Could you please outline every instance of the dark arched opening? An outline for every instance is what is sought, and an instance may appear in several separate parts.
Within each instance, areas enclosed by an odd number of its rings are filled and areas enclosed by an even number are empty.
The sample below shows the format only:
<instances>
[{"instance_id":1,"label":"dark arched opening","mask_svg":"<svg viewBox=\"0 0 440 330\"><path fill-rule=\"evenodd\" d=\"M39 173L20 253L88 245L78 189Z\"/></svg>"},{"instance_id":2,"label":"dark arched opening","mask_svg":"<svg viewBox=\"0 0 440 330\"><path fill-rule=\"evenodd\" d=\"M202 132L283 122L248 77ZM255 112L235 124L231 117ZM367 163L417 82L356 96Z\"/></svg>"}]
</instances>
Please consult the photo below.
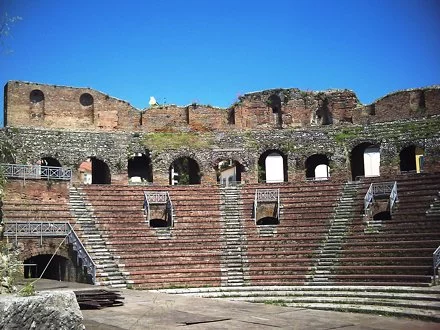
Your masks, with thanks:
<instances>
[{"instance_id":1,"label":"dark arched opening","mask_svg":"<svg viewBox=\"0 0 440 330\"><path fill-rule=\"evenodd\" d=\"M169 227L170 225L168 221L163 219L150 219L149 224L150 222L150 227L157 228L165 227Z\"/></svg>"},{"instance_id":2,"label":"dark arched opening","mask_svg":"<svg viewBox=\"0 0 440 330\"><path fill-rule=\"evenodd\" d=\"M169 177L171 185L181 185L196 184L200 184L201 180L200 169L198 163L194 159L187 157L181 157L173 162L169 169L170 177Z\"/></svg>"},{"instance_id":3,"label":"dark arched opening","mask_svg":"<svg viewBox=\"0 0 440 330\"><path fill-rule=\"evenodd\" d=\"M400 171L415 171L416 169L416 148L413 144L401 150L399 154L400 160Z\"/></svg>"},{"instance_id":4,"label":"dark arched opening","mask_svg":"<svg viewBox=\"0 0 440 330\"><path fill-rule=\"evenodd\" d=\"M389 211L383 211L378 213L377 213L373 216L373 220L391 220L391 215Z\"/></svg>"},{"instance_id":5,"label":"dark arched opening","mask_svg":"<svg viewBox=\"0 0 440 330\"><path fill-rule=\"evenodd\" d=\"M58 167L62 167L61 163L55 158L51 157L43 157L45 158L41 158L41 165L43 166Z\"/></svg>"},{"instance_id":6,"label":"dark arched opening","mask_svg":"<svg viewBox=\"0 0 440 330\"><path fill-rule=\"evenodd\" d=\"M283 153L277 150L266 150L260 157L258 161L258 181L261 183L267 182L268 183L283 182L287 182L288 175L287 158Z\"/></svg>"},{"instance_id":7,"label":"dark arched opening","mask_svg":"<svg viewBox=\"0 0 440 330\"><path fill-rule=\"evenodd\" d=\"M399 155L400 157L400 172L414 171L418 173L423 172L424 158L424 150L413 145L407 147L402 149Z\"/></svg>"},{"instance_id":8,"label":"dark arched opening","mask_svg":"<svg viewBox=\"0 0 440 330\"><path fill-rule=\"evenodd\" d=\"M234 184L241 181L242 172L246 171L245 170L244 166L237 161L231 159L227 159L218 162L218 164L215 169L217 176L217 183L227 186Z\"/></svg>"},{"instance_id":9,"label":"dark arched opening","mask_svg":"<svg viewBox=\"0 0 440 330\"><path fill-rule=\"evenodd\" d=\"M307 158L305 162L306 174L306 178L311 179L325 179L329 177L329 171L328 167L329 163L329 160L327 156L323 154L314 154ZM324 166L321 171L321 167L317 169L318 165L326 165Z\"/></svg>"},{"instance_id":10,"label":"dark arched opening","mask_svg":"<svg viewBox=\"0 0 440 330\"><path fill-rule=\"evenodd\" d=\"M148 157L146 154L140 153L136 154L128 160L128 177L133 181L138 180L142 182L153 182L152 164L151 159L149 156L149 152L147 151Z\"/></svg>"},{"instance_id":11,"label":"dark arched opening","mask_svg":"<svg viewBox=\"0 0 440 330\"><path fill-rule=\"evenodd\" d=\"M103 161L97 158L91 156L90 161L91 159L92 169L92 184L110 184L111 182L111 177L110 170L107 164Z\"/></svg>"},{"instance_id":12,"label":"dark arched opening","mask_svg":"<svg viewBox=\"0 0 440 330\"><path fill-rule=\"evenodd\" d=\"M356 146L352 149L350 160L351 166L352 180L356 180L357 177L361 177L365 176L366 170L365 171L365 166L364 155L367 149L375 149L375 147L378 151L379 147L378 146L368 142L364 142Z\"/></svg>"},{"instance_id":13,"label":"dark arched opening","mask_svg":"<svg viewBox=\"0 0 440 330\"><path fill-rule=\"evenodd\" d=\"M278 225L279 223L279 219L274 217L265 217L258 220L257 221L257 225Z\"/></svg>"},{"instance_id":14,"label":"dark arched opening","mask_svg":"<svg viewBox=\"0 0 440 330\"><path fill-rule=\"evenodd\" d=\"M59 255L55 255L53 259L50 262L42 277L43 278L61 281L69 280L68 279L67 269L68 265L68 259ZM43 254L41 255L34 256L25 260L24 265L24 278L37 278L41 276L45 268L52 256L48 254Z\"/></svg>"},{"instance_id":15,"label":"dark arched opening","mask_svg":"<svg viewBox=\"0 0 440 330\"><path fill-rule=\"evenodd\" d=\"M272 110L273 115L274 113L275 123L278 127L282 127L282 105L281 100L279 96L275 94L273 94L268 98L267 103L268 105Z\"/></svg>"},{"instance_id":16,"label":"dark arched opening","mask_svg":"<svg viewBox=\"0 0 440 330\"><path fill-rule=\"evenodd\" d=\"M44 101L45 97L44 98L44 93L40 90L34 89L36 90L32 90L29 97L30 97L30 102L36 104L34 103L38 103Z\"/></svg>"}]
</instances>

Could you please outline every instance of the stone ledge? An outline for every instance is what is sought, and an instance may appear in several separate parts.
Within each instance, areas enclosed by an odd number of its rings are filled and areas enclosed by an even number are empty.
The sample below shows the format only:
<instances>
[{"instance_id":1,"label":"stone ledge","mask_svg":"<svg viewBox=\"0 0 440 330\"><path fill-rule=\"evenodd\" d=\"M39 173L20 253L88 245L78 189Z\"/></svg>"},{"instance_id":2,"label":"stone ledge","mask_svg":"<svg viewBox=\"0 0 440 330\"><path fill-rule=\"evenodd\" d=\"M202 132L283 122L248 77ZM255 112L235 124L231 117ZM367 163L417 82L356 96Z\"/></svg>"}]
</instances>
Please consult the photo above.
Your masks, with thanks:
<instances>
[{"instance_id":1,"label":"stone ledge","mask_svg":"<svg viewBox=\"0 0 440 330\"><path fill-rule=\"evenodd\" d=\"M82 325L83 317L73 291L51 291L49 292L41 292L34 296L24 297L12 295L8 295L0 296L0 315L2 315L0 322L0 329L40 329L81 330L86 328Z\"/></svg>"}]
</instances>

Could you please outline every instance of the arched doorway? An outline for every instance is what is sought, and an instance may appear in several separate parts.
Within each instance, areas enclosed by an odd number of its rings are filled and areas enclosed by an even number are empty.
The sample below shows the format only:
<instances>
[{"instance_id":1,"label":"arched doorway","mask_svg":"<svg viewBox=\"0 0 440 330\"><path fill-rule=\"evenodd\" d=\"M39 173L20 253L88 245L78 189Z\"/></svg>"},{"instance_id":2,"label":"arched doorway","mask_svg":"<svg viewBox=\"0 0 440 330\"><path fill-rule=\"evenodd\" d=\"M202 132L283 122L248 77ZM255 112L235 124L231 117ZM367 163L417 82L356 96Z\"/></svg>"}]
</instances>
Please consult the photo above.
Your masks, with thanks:
<instances>
[{"instance_id":1,"label":"arched doorway","mask_svg":"<svg viewBox=\"0 0 440 330\"><path fill-rule=\"evenodd\" d=\"M306 174L306 179L319 180L327 180L330 176L329 160L327 156L323 154L314 154L307 158L305 162Z\"/></svg>"},{"instance_id":2,"label":"arched doorway","mask_svg":"<svg viewBox=\"0 0 440 330\"><path fill-rule=\"evenodd\" d=\"M269 97L267 101L267 105L272 109L275 125L280 128L282 127L282 107L281 100L279 96L275 94L274 94Z\"/></svg>"},{"instance_id":3,"label":"arched doorway","mask_svg":"<svg viewBox=\"0 0 440 330\"><path fill-rule=\"evenodd\" d=\"M148 156L143 153L137 153L132 156L128 161L128 174L129 182L137 183L140 182L153 182L153 178L152 169L151 159L149 156L149 152L147 151Z\"/></svg>"},{"instance_id":4,"label":"arched doorway","mask_svg":"<svg viewBox=\"0 0 440 330\"><path fill-rule=\"evenodd\" d=\"M287 182L287 158L284 154L277 150L268 150L261 155L258 162L258 170L259 182L273 183L282 182Z\"/></svg>"},{"instance_id":5,"label":"arched doorway","mask_svg":"<svg viewBox=\"0 0 440 330\"><path fill-rule=\"evenodd\" d=\"M40 159L41 165L42 166L58 167L62 167L61 163L55 158L51 157L44 157Z\"/></svg>"},{"instance_id":6,"label":"arched doorway","mask_svg":"<svg viewBox=\"0 0 440 330\"><path fill-rule=\"evenodd\" d=\"M381 211L383 212L379 212L375 214L374 213L373 220L391 220L391 215L389 211Z\"/></svg>"},{"instance_id":7,"label":"arched doorway","mask_svg":"<svg viewBox=\"0 0 440 330\"><path fill-rule=\"evenodd\" d=\"M351 165L352 178L354 181L358 177L372 177L380 175L380 146L365 142L360 144L353 148L350 159Z\"/></svg>"},{"instance_id":8,"label":"arched doorway","mask_svg":"<svg viewBox=\"0 0 440 330\"><path fill-rule=\"evenodd\" d=\"M189 157L182 157L175 160L170 167L169 174L170 185L181 185L196 184L200 184L201 180L200 169L198 163L193 159Z\"/></svg>"},{"instance_id":9,"label":"arched doorway","mask_svg":"<svg viewBox=\"0 0 440 330\"><path fill-rule=\"evenodd\" d=\"M399 154L400 162L400 172L414 172L419 173L423 171L424 159L424 150L420 148L413 145L403 148Z\"/></svg>"},{"instance_id":10,"label":"arched doorway","mask_svg":"<svg viewBox=\"0 0 440 330\"><path fill-rule=\"evenodd\" d=\"M222 185L225 186L235 185L237 182L241 182L241 176L244 168L239 162L232 159L225 159L227 160L222 160L218 162L217 166L215 168L217 175L217 182Z\"/></svg>"},{"instance_id":11,"label":"arched doorway","mask_svg":"<svg viewBox=\"0 0 440 330\"><path fill-rule=\"evenodd\" d=\"M61 281L68 281L68 267L69 261L67 258L57 255L56 254L50 262L52 255L48 254L40 254L42 255L33 256L29 258L24 261L24 278L37 278L41 276L44 270L43 278L56 280ZM45 267L48 265L47 269L44 271Z\"/></svg>"},{"instance_id":12,"label":"arched doorway","mask_svg":"<svg viewBox=\"0 0 440 330\"><path fill-rule=\"evenodd\" d=\"M262 218L257 220L257 225L278 225L279 223L279 219L275 217L264 217Z\"/></svg>"},{"instance_id":13,"label":"arched doorway","mask_svg":"<svg viewBox=\"0 0 440 330\"><path fill-rule=\"evenodd\" d=\"M111 175L110 170L107 164L103 161L95 157L92 157L80 164L79 169L81 180L84 184L111 184Z\"/></svg>"}]
</instances>

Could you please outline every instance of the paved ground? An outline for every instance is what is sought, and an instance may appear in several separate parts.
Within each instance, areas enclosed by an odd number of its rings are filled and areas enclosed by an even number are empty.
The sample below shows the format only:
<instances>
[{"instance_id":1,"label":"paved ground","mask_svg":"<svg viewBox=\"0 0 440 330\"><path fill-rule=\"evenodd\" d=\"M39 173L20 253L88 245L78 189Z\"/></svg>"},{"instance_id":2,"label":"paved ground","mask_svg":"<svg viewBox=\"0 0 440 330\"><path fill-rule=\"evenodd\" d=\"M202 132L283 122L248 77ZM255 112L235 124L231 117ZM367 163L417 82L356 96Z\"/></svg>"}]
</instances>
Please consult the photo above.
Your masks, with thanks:
<instances>
[{"instance_id":1,"label":"paved ground","mask_svg":"<svg viewBox=\"0 0 440 330\"><path fill-rule=\"evenodd\" d=\"M347 330L388 329L398 330L409 329L414 330L419 329L427 330L440 329L440 323L425 322L416 320L375 315L336 312L324 311L231 301L220 299L194 298L148 291L126 290L121 290L125 303L122 307L105 308L101 310L83 310L85 328L91 330L113 330L128 329L132 330L149 329L242 329L321 329L325 330L336 329ZM73 283L43 280L36 284L37 290L50 289L84 289L96 287Z\"/></svg>"}]
</instances>

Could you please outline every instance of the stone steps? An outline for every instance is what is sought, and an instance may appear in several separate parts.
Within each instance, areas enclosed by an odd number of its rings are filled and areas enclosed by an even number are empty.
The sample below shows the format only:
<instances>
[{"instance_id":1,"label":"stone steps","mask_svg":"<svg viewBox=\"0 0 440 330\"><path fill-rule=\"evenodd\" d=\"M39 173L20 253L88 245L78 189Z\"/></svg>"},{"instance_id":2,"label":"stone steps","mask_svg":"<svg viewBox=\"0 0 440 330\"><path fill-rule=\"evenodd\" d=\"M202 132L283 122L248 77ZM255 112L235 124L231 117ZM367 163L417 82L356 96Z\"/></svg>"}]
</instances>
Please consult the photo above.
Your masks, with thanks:
<instances>
[{"instance_id":1,"label":"stone steps","mask_svg":"<svg viewBox=\"0 0 440 330\"><path fill-rule=\"evenodd\" d=\"M110 251L107 247L104 239L96 225L92 213L89 209L91 204L84 201L85 194L78 188L72 187L70 190L70 199L71 213L75 216L77 223L80 227L78 233L83 244L96 265L96 275L95 284L121 288L122 287L126 287L126 281L125 277L129 273L121 271L115 261L115 259Z\"/></svg>"},{"instance_id":2,"label":"stone steps","mask_svg":"<svg viewBox=\"0 0 440 330\"><path fill-rule=\"evenodd\" d=\"M239 201L240 191L237 187L231 188L230 187L221 189L221 204L220 208L222 219L222 223L223 227L222 232L225 249L224 249L221 257L222 263L222 277L221 275L222 286L239 286L244 285L245 281L244 270L244 265L245 265L242 245L243 245L245 239L243 233L243 226L239 218L240 212L239 206L241 202Z\"/></svg>"},{"instance_id":3,"label":"stone steps","mask_svg":"<svg viewBox=\"0 0 440 330\"><path fill-rule=\"evenodd\" d=\"M334 212L334 217L325 240L323 242L320 247L320 253L318 259L315 264L314 271L311 281L313 285L329 282L329 276L333 268L335 261L339 255L347 230L347 225L351 222L354 215L353 208L356 202L354 197L357 195L357 184L347 183L344 187L344 189Z\"/></svg>"},{"instance_id":4,"label":"stone steps","mask_svg":"<svg viewBox=\"0 0 440 330\"><path fill-rule=\"evenodd\" d=\"M383 314L393 316L408 317L440 322L440 287L434 287L423 288L407 287L378 286L295 286L263 287L259 286L183 289L170 289L157 291L173 294L211 298L219 298L231 300L238 300L268 304L272 303L284 306L329 310Z\"/></svg>"}]
</instances>

